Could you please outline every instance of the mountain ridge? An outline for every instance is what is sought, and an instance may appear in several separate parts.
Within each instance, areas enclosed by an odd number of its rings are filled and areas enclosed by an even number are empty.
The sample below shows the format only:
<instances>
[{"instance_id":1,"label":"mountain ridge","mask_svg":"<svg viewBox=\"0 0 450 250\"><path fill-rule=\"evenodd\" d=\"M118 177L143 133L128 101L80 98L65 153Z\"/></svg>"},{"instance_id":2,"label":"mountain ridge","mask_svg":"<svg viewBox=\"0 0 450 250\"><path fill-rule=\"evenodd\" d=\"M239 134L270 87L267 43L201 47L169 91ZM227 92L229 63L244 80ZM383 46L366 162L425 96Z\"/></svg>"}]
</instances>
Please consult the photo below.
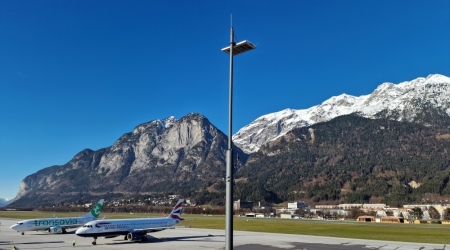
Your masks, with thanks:
<instances>
[{"instance_id":1,"label":"mountain ridge","mask_svg":"<svg viewBox=\"0 0 450 250\"><path fill-rule=\"evenodd\" d=\"M233 135L233 142L247 153L252 153L257 151L262 145L283 135L295 128L309 126L319 122L327 121L339 116L355 113L361 116L369 118L387 118L400 121L405 121L416 122L426 124L426 119L421 118L421 115L425 116L429 113L435 113L442 117L442 126L450 126L450 78L446 76L438 74L431 74L425 78L421 77L415 79L411 81L406 81L396 84L386 82L381 84L370 94L357 97L346 94L331 97L320 104L307 109L297 110L289 108L281 111L268 114L262 116L240 129L237 133ZM424 100L430 100L426 103Z\"/></svg>"}]
</instances>

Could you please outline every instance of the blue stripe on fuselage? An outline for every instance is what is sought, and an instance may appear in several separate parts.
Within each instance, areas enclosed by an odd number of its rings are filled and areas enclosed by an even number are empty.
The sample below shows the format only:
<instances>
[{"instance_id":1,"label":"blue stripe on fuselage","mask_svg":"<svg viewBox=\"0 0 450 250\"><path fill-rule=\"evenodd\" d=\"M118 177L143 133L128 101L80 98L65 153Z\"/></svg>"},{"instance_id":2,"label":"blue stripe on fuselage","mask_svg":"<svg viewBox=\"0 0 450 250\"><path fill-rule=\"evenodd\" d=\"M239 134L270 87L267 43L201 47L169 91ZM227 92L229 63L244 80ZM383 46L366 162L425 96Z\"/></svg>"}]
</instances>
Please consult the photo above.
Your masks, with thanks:
<instances>
[{"instance_id":1,"label":"blue stripe on fuselage","mask_svg":"<svg viewBox=\"0 0 450 250\"><path fill-rule=\"evenodd\" d=\"M96 237L111 236L126 235L130 232L126 231L117 231L113 232L108 232L90 233L83 233L77 234L77 236L86 237Z\"/></svg>"}]
</instances>

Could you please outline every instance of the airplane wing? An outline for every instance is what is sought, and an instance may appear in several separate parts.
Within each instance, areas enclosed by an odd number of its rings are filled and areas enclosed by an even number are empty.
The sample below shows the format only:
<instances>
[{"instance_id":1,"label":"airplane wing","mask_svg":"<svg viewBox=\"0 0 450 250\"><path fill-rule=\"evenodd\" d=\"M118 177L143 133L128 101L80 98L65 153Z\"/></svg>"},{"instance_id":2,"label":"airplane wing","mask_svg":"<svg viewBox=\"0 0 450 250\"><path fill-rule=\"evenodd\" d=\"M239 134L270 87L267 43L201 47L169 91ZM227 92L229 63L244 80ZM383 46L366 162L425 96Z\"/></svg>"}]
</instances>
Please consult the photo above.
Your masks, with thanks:
<instances>
[{"instance_id":1,"label":"airplane wing","mask_svg":"<svg viewBox=\"0 0 450 250\"><path fill-rule=\"evenodd\" d=\"M175 227L171 226L173 227L160 227L152 228L136 229L135 229L130 232L147 232L145 233L156 232L161 231L167 229L174 229Z\"/></svg>"},{"instance_id":2,"label":"airplane wing","mask_svg":"<svg viewBox=\"0 0 450 250\"><path fill-rule=\"evenodd\" d=\"M78 228L82 226L77 225L79 226L68 225L66 226L61 226L61 228L67 229L74 228Z\"/></svg>"}]
</instances>

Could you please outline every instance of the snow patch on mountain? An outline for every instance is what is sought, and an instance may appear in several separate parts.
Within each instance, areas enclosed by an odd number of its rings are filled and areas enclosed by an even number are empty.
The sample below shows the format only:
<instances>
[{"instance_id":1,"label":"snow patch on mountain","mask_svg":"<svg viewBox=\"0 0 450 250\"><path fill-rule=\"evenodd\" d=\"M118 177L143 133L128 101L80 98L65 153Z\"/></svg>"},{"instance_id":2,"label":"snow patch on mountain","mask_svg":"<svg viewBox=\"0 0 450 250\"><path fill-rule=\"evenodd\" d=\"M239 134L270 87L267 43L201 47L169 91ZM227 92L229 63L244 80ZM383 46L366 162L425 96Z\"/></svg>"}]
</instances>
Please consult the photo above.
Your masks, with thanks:
<instances>
[{"instance_id":1,"label":"snow patch on mountain","mask_svg":"<svg viewBox=\"0 0 450 250\"><path fill-rule=\"evenodd\" d=\"M0 207L6 206L7 205L12 202L12 199L8 198L0 198Z\"/></svg>"}]
</instances>

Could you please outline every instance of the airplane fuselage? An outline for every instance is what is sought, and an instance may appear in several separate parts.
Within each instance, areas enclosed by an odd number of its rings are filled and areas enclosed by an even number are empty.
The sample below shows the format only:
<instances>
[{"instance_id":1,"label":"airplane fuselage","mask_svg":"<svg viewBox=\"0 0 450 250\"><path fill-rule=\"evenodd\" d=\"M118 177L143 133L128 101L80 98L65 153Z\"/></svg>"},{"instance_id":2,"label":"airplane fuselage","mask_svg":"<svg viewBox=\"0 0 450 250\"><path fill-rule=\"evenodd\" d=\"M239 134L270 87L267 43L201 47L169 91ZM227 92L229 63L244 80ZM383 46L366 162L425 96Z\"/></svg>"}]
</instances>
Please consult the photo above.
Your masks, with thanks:
<instances>
[{"instance_id":1,"label":"airplane fuselage","mask_svg":"<svg viewBox=\"0 0 450 250\"><path fill-rule=\"evenodd\" d=\"M45 230L52 233L66 233L66 229L79 227L90 221L96 220L98 217L103 207L104 199L100 199L96 205L86 214L78 217L60 218L54 218L56 217L48 218L43 218L31 219L18 222L10 227L12 229L22 233L22 236L25 231L34 231Z\"/></svg>"},{"instance_id":2,"label":"airplane fuselage","mask_svg":"<svg viewBox=\"0 0 450 250\"><path fill-rule=\"evenodd\" d=\"M131 232L140 232L142 229L142 233L155 232L163 230L174 226L180 222L180 219L166 218L151 218L145 219L141 218L139 219L126 219L104 220L99 220L90 222L86 224L80 228L76 231L76 235L83 237L92 237L113 236L126 235Z\"/></svg>"},{"instance_id":3,"label":"airplane fuselage","mask_svg":"<svg viewBox=\"0 0 450 250\"><path fill-rule=\"evenodd\" d=\"M71 218L47 218L35 219L20 221L10 227L12 229L19 232L30 231L49 230L52 228L58 229L73 228L79 227L90 221L95 220L95 217L75 217Z\"/></svg>"}]
</instances>

